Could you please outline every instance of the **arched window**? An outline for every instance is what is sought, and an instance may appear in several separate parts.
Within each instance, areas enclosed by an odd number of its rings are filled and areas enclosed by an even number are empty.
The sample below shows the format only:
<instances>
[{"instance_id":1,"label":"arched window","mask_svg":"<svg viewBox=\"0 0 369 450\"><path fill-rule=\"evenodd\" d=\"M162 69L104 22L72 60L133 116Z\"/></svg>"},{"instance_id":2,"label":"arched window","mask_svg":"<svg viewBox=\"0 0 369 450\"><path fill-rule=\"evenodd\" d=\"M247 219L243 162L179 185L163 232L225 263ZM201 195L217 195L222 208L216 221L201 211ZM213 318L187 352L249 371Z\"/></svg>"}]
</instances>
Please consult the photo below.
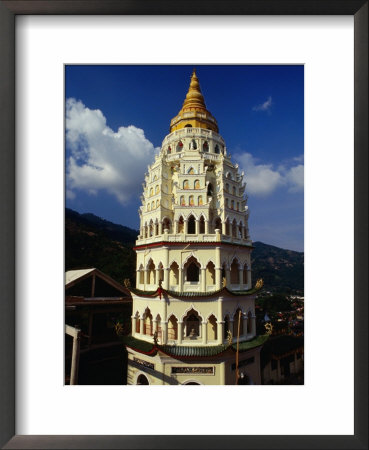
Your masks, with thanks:
<instances>
[{"instance_id":1,"label":"arched window","mask_svg":"<svg viewBox=\"0 0 369 450\"><path fill-rule=\"evenodd\" d=\"M203 205L203 201L202 196L199 196L198 199L198 206L202 206Z\"/></svg>"},{"instance_id":2,"label":"arched window","mask_svg":"<svg viewBox=\"0 0 369 450\"><path fill-rule=\"evenodd\" d=\"M192 256L187 262L185 267L186 277L186 281L189 282L199 282L199 278L200 266L196 258Z\"/></svg>"},{"instance_id":3,"label":"arched window","mask_svg":"<svg viewBox=\"0 0 369 450\"><path fill-rule=\"evenodd\" d=\"M189 206L194 206L194 197L195 196L191 195L189 197Z\"/></svg>"},{"instance_id":4,"label":"arched window","mask_svg":"<svg viewBox=\"0 0 369 450\"><path fill-rule=\"evenodd\" d=\"M228 208L229 208L229 201L227 197L225 200L225 207Z\"/></svg>"},{"instance_id":5,"label":"arched window","mask_svg":"<svg viewBox=\"0 0 369 450\"><path fill-rule=\"evenodd\" d=\"M230 280L231 284L238 284L240 283L239 276L239 265L235 258L231 264L230 271Z\"/></svg>"},{"instance_id":6,"label":"arched window","mask_svg":"<svg viewBox=\"0 0 369 450\"><path fill-rule=\"evenodd\" d=\"M226 279L226 269L227 271L226 263L223 263L222 268L222 280Z\"/></svg>"},{"instance_id":7,"label":"arched window","mask_svg":"<svg viewBox=\"0 0 369 450\"><path fill-rule=\"evenodd\" d=\"M190 167L187 173L190 174L194 174L195 172L193 167Z\"/></svg>"},{"instance_id":8,"label":"arched window","mask_svg":"<svg viewBox=\"0 0 369 450\"><path fill-rule=\"evenodd\" d=\"M242 312L239 307L234 314L233 331L233 336L236 337L238 336L238 326L239 328L239 336L243 335L243 319Z\"/></svg>"},{"instance_id":9,"label":"arched window","mask_svg":"<svg viewBox=\"0 0 369 450\"><path fill-rule=\"evenodd\" d=\"M232 189L232 194L236 196L236 188L234 185Z\"/></svg>"},{"instance_id":10,"label":"arched window","mask_svg":"<svg viewBox=\"0 0 369 450\"><path fill-rule=\"evenodd\" d=\"M149 224L149 237L152 237L153 235L153 221L151 220Z\"/></svg>"},{"instance_id":11,"label":"arched window","mask_svg":"<svg viewBox=\"0 0 369 450\"><path fill-rule=\"evenodd\" d=\"M214 151L216 154L219 154L220 152L219 146L217 145L216 144Z\"/></svg>"},{"instance_id":12,"label":"arched window","mask_svg":"<svg viewBox=\"0 0 369 450\"><path fill-rule=\"evenodd\" d=\"M213 196L213 187L211 183L209 183L208 186L207 191L207 195L209 196Z\"/></svg>"},{"instance_id":13,"label":"arched window","mask_svg":"<svg viewBox=\"0 0 369 450\"><path fill-rule=\"evenodd\" d=\"M150 197L153 196L154 192L153 188L151 186L150 191Z\"/></svg>"},{"instance_id":14,"label":"arched window","mask_svg":"<svg viewBox=\"0 0 369 450\"><path fill-rule=\"evenodd\" d=\"M176 152L181 152L183 148L183 143L180 141L179 141L176 147Z\"/></svg>"},{"instance_id":15,"label":"arched window","mask_svg":"<svg viewBox=\"0 0 369 450\"><path fill-rule=\"evenodd\" d=\"M183 189L189 189L189 184L188 180L184 180L183 183Z\"/></svg>"},{"instance_id":16,"label":"arched window","mask_svg":"<svg viewBox=\"0 0 369 450\"><path fill-rule=\"evenodd\" d=\"M181 215L178 221L178 233L183 233L184 231L184 220L182 216Z\"/></svg>"},{"instance_id":17,"label":"arched window","mask_svg":"<svg viewBox=\"0 0 369 450\"><path fill-rule=\"evenodd\" d=\"M157 335L160 340L162 336L162 335L161 318L162 317L158 314L156 317L157 327Z\"/></svg>"},{"instance_id":18,"label":"arched window","mask_svg":"<svg viewBox=\"0 0 369 450\"><path fill-rule=\"evenodd\" d=\"M203 216L200 217L199 226L199 232L200 234L204 234L205 232L205 220Z\"/></svg>"},{"instance_id":19,"label":"arched window","mask_svg":"<svg viewBox=\"0 0 369 450\"><path fill-rule=\"evenodd\" d=\"M229 330L230 331L229 325L230 325L229 321L229 317L227 314L224 319L224 337L227 338L227 334Z\"/></svg>"},{"instance_id":20,"label":"arched window","mask_svg":"<svg viewBox=\"0 0 369 450\"><path fill-rule=\"evenodd\" d=\"M180 204L181 206L185 206L185 198L186 197L182 196L180 198Z\"/></svg>"},{"instance_id":21,"label":"arched window","mask_svg":"<svg viewBox=\"0 0 369 450\"><path fill-rule=\"evenodd\" d=\"M242 238L242 229L243 227L242 222L240 222L238 228L238 237L241 238Z\"/></svg>"},{"instance_id":22,"label":"arched window","mask_svg":"<svg viewBox=\"0 0 369 450\"><path fill-rule=\"evenodd\" d=\"M239 202L237 202L236 206L236 210L239 211Z\"/></svg>"},{"instance_id":23,"label":"arched window","mask_svg":"<svg viewBox=\"0 0 369 450\"><path fill-rule=\"evenodd\" d=\"M153 335L153 324L152 315L150 309L146 309L145 311L144 318L144 334L147 335Z\"/></svg>"},{"instance_id":24,"label":"arched window","mask_svg":"<svg viewBox=\"0 0 369 450\"><path fill-rule=\"evenodd\" d=\"M231 200L230 207L233 211L234 208L234 200Z\"/></svg>"},{"instance_id":25,"label":"arched window","mask_svg":"<svg viewBox=\"0 0 369 450\"><path fill-rule=\"evenodd\" d=\"M151 206L149 202L147 205L147 211L150 211L151 210Z\"/></svg>"},{"instance_id":26,"label":"arched window","mask_svg":"<svg viewBox=\"0 0 369 450\"><path fill-rule=\"evenodd\" d=\"M252 314L250 310L247 314L247 332L250 333L251 333L252 325Z\"/></svg>"},{"instance_id":27,"label":"arched window","mask_svg":"<svg viewBox=\"0 0 369 450\"><path fill-rule=\"evenodd\" d=\"M170 267L169 274L169 284L172 286L178 286L179 278L179 267L177 263L175 262L173 262Z\"/></svg>"},{"instance_id":28,"label":"arched window","mask_svg":"<svg viewBox=\"0 0 369 450\"><path fill-rule=\"evenodd\" d=\"M169 279L170 285L174 285L172 286L178 285L179 281L179 267L177 263L175 262L173 262L170 267Z\"/></svg>"},{"instance_id":29,"label":"arched window","mask_svg":"<svg viewBox=\"0 0 369 450\"><path fill-rule=\"evenodd\" d=\"M142 374L141 373L137 379L137 385L149 385L149 382L146 376Z\"/></svg>"},{"instance_id":30,"label":"arched window","mask_svg":"<svg viewBox=\"0 0 369 450\"><path fill-rule=\"evenodd\" d=\"M191 124L187 124L186 123L185 128L192 128L192 125Z\"/></svg>"},{"instance_id":31,"label":"arched window","mask_svg":"<svg viewBox=\"0 0 369 450\"><path fill-rule=\"evenodd\" d=\"M232 237L236 238L237 236L237 224L236 219L234 219L232 225Z\"/></svg>"},{"instance_id":32,"label":"arched window","mask_svg":"<svg viewBox=\"0 0 369 450\"><path fill-rule=\"evenodd\" d=\"M195 218L192 214L188 219L188 234L195 234L196 232L196 223ZM194 205L193 204L193 196L191 196L190 197L190 206ZM191 202L191 197L192 197L192 205Z\"/></svg>"},{"instance_id":33,"label":"arched window","mask_svg":"<svg viewBox=\"0 0 369 450\"><path fill-rule=\"evenodd\" d=\"M207 327L207 337L209 341L212 341L217 340L217 320L214 315L211 315L208 320Z\"/></svg>"},{"instance_id":34,"label":"arched window","mask_svg":"<svg viewBox=\"0 0 369 450\"><path fill-rule=\"evenodd\" d=\"M147 284L155 284L155 265L151 259L147 267Z\"/></svg>"},{"instance_id":35,"label":"arched window","mask_svg":"<svg viewBox=\"0 0 369 450\"><path fill-rule=\"evenodd\" d=\"M177 340L178 338L178 321L176 317L172 315L169 319L168 322L168 340Z\"/></svg>"},{"instance_id":36,"label":"arched window","mask_svg":"<svg viewBox=\"0 0 369 450\"><path fill-rule=\"evenodd\" d=\"M229 236L230 234L230 227L229 220L228 217L225 223L225 234Z\"/></svg>"},{"instance_id":37,"label":"arched window","mask_svg":"<svg viewBox=\"0 0 369 450\"><path fill-rule=\"evenodd\" d=\"M163 281L164 281L164 270L162 262L161 264L160 262L158 267L159 271L159 276L158 285L160 280Z\"/></svg>"},{"instance_id":38,"label":"arched window","mask_svg":"<svg viewBox=\"0 0 369 450\"><path fill-rule=\"evenodd\" d=\"M198 313L198 312L193 309L191 309L187 314L184 319L184 329L185 335L186 337L195 339L200 336L201 324L201 319Z\"/></svg>"},{"instance_id":39,"label":"arched window","mask_svg":"<svg viewBox=\"0 0 369 450\"><path fill-rule=\"evenodd\" d=\"M145 222L144 233L144 237L147 238L148 236L148 227L146 223Z\"/></svg>"},{"instance_id":40,"label":"arched window","mask_svg":"<svg viewBox=\"0 0 369 450\"><path fill-rule=\"evenodd\" d=\"M171 154L171 147L169 146L168 145L167 154Z\"/></svg>"},{"instance_id":41,"label":"arched window","mask_svg":"<svg viewBox=\"0 0 369 450\"><path fill-rule=\"evenodd\" d=\"M155 194L158 194L159 192L159 185L156 185L155 190Z\"/></svg>"},{"instance_id":42,"label":"arched window","mask_svg":"<svg viewBox=\"0 0 369 450\"><path fill-rule=\"evenodd\" d=\"M155 203L153 200L151 204L151 209L154 210L155 208Z\"/></svg>"},{"instance_id":43,"label":"arched window","mask_svg":"<svg viewBox=\"0 0 369 450\"><path fill-rule=\"evenodd\" d=\"M207 266L206 269L206 285L215 285L216 278L215 273L215 267L214 263L210 261Z\"/></svg>"},{"instance_id":44,"label":"arched window","mask_svg":"<svg viewBox=\"0 0 369 450\"><path fill-rule=\"evenodd\" d=\"M156 202L156 208L159 208L160 204L160 200L158 199Z\"/></svg>"},{"instance_id":45,"label":"arched window","mask_svg":"<svg viewBox=\"0 0 369 450\"><path fill-rule=\"evenodd\" d=\"M163 230L168 229L169 233L171 229L171 223L170 219L166 218L163 221Z\"/></svg>"},{"instance_id":46,"label":"arched window","mask_svg":"<svg viewBox=\"0 0 369 450\"><path fill-rule=\"evenodd\" d=\"M138 312L138 310L135 315L136 319L136 327L135 331L136 333L140 333L140 316Z\"/></svg>"},{"instance_id":47,"label":"arched window","mask_svg":"<svg viewBox=\"0 0 369 450\"><path fill-rule=\"evenodd\" d=\"M197 148L197 144L195 140L193 140L195 139L191 140L189 147L191 150L196 150Z\"/></svg>"},{"instance_id":48,"label":"arched window","mask_svg":"<svg viewBox=\"0 0 369 450\"><path fill-rule=\"evenodd\" d=\"M222 231L222 223L220 218L218 216L215 220L215 229L220 229L218 230Z\"/></svg>"},{"instance_id":49,"label":"arched window","mask_svg":"<svg viewBox=\"0 0 369 450\"><path fill-rule=\"evenodd\" d=\"M141 263L139 270L139 282L140 284L144 284L144 273L145 275L144 269L142 264Z\"/></svg>"},{"instance_id":50,"label":"arched window","mask_svg":"<svg viewBox=\"0 0 369 450\"><path fill-rule=\"evenodd\" d=\"M225 190L228 194L229 190L229 185L227 182L225 186Z\"/></svg>"},{"instance_id":51,"label":"arched window","mask_svg":"<svg viewBox=\"0 0 369 450\"><path fill-rule=\"evenodd\" d=\"M197 178L197 180L195 180L194 185L194 189L200 189L200 182Z\"/></svg>"},{"instance_id":52,"label":"arched window","mask_svg":"<svg viewBox=\"0 0 369 450\"><path fill-rule=\"evenodd\" d=\"M247 264L245 264L243 270L243 284L248 284L248 268Z\"/></svg>"},{"instance_id":53,"label":"arched window","mask_svg":"<svg viewBox=\"0 0 369 450\"><path fill-rule=\"evenodd\" d=\"M159 230L158 221L156 220L154 227L154 232L156 236L159 234Z\"/></svg>"},{"instance_id":54,"label":"arched window","mask_svg":"<svg viewBox=\"0 0 369 450\"><path fill-rule=\"evenodd\" d=\"M209 150L209 146L207 141L205 141L203 145L203 150L204 152L208 152Z\"/></svg>"}]
</instances>

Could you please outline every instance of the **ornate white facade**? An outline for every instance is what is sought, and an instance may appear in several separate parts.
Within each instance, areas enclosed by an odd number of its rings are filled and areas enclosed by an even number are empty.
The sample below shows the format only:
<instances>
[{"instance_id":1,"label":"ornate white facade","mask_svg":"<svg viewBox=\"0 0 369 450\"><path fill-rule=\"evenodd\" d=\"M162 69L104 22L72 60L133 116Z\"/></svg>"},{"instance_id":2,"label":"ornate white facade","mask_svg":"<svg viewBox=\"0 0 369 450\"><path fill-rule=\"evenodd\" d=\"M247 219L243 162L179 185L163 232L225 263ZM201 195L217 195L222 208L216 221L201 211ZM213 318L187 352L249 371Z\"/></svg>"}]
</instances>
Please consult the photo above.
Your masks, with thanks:
<instances>
[{"instance_id":1,"label":"ornate white facade","mask_svg":"<svg viewBox=\"0 0 369 450\"><path fill-rule=\"evenodd\" d=\"M158 345L194 347L222 346L236 341L238 334L241 341L251 341L256 335L254 298L252 289L251 260L252 242L249 235L247 198L245 194L246 184L237 164L232 162L224 141L218 132L217 122L206 108L195 71L191 78L190 87L181 111L171 122L171 133L164 138L161 149L145 176L140 214L140 234L136 242L137 263L136 289L132 289L133 304L132 327L132 337L141 341L152 342L154 335ZM217 359L219 365L217 376L209 379L206 384L227 384L228 356L221 361ZM130 367L129 377L134 384L138 368L132 363ZM134 358L142 362L135 350L131 349L129 353L131 363ZM159 358L160 371L167 373L163 360ZM176 368L178 374L185 370Z\"/></svg>"}]
</instances>

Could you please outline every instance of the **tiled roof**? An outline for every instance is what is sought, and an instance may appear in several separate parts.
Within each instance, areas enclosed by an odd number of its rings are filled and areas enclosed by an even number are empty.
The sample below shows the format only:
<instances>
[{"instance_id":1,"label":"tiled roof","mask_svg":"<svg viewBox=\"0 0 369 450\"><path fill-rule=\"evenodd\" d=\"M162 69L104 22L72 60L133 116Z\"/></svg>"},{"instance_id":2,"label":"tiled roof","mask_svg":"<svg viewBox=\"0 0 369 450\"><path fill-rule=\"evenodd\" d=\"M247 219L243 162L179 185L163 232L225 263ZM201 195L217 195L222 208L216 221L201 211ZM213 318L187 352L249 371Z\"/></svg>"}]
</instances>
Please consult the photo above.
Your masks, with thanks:
<instances>
[{"instance_id":1,"label":"tiled roof","mask_svg":"<svg viewBox=\"0 0 369 450\"><path fill-rule=\"evenodd\" d=\"M229 349L235 352L237 349L237 345L233 344L230 346L225 345L205 346L159 345L138 339L131 336L121 336L120 338L125 345L137 351L151 356L155 356L158 350L170 356L186 358L187 357L210 357L218 355ZM264 344L270 336L266 335L262 335L254 338L249 341L240 342L238 351L243 352Z\"/></svg>"},{"instance_id":2,"label":"tiled roof","mask_svg":"<svg viewBox=\"0 0 369 450\"><path fill-rule=\"evenodd\" d=\"M160 289L159 288L155 291L144 291L133 287L129 287L129 290L135 294L144 297L144 296L155 297L162 295L168 294L173 297L178 298L187 298L208 297L212 297L222 295L245 296L249 296L259 292L261 288L254 288L244 291L233 291L227 288L228 287L223 287L215 291L207 292L187 292L189 291L182 292Z\"/></svg>"}]
</instances>

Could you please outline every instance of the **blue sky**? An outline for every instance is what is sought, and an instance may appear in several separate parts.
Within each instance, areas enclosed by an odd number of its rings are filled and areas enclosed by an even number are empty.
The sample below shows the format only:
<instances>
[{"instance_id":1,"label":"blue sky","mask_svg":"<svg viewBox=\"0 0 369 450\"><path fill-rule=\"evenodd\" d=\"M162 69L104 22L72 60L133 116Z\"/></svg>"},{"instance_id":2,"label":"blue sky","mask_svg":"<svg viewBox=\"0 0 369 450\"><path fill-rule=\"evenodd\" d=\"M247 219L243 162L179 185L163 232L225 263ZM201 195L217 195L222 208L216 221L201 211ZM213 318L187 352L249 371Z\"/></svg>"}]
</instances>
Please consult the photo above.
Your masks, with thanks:
<instances>
[{"instance_id":1,"label":"blue sky","mask_svg":"<svg viewBox=\"0 0 369 450\"><path fill-rule=\"evenodd\" d=\"M187 92L193 67L176 65L156 66L114 65L106 66L72 65L65 68L66 127L66 206L80 212L91 212L105 219L137 229L139 225L138 211L144 175L164 137L168 134L170 121L179 111ZM304 148L304 66L197 65L196 70L207 107L218 121L219 130L233 159L245 172L250 213L249 226L252 239L292 250L303 251L304 229L304 194L303 190Z\"/></svg>"}]
</instances>

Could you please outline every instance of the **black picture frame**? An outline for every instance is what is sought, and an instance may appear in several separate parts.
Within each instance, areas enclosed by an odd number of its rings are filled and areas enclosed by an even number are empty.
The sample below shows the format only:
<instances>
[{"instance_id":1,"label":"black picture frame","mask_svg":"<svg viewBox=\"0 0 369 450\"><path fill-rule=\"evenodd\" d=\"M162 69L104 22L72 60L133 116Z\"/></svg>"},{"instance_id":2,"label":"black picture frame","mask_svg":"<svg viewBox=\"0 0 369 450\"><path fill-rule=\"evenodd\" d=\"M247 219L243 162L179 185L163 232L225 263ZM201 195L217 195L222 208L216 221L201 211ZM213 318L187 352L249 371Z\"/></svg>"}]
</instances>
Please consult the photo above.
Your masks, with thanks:
<instances>
[{"instance_id":1,"label":"black picture frame","mask_svg":"<svg viewBox=\"0 0 369 450\"><path fill-rule=\"evenodd\" d=\"M0 1L0 289L1 295L0 310L0 445L7 449L58 449L93 449L97 448L116 449L198 449L244 449L368 449L368 127L368 0L229 0L188 0L184 2L169 0L56 0L25 0ZM352 15L354 19L354 53L355 67L354 112L355 116L354 145L355 182L354 245L354 318L355 322L354 377L354 435L320 436L251 436L247 435L217 436L126 436L15 436L15 300L16 284L22 281L15 278L15 138L15 16L21 14L124 14L153 15L157 14L256 15Z\"/></svg>"}]
</instances>

